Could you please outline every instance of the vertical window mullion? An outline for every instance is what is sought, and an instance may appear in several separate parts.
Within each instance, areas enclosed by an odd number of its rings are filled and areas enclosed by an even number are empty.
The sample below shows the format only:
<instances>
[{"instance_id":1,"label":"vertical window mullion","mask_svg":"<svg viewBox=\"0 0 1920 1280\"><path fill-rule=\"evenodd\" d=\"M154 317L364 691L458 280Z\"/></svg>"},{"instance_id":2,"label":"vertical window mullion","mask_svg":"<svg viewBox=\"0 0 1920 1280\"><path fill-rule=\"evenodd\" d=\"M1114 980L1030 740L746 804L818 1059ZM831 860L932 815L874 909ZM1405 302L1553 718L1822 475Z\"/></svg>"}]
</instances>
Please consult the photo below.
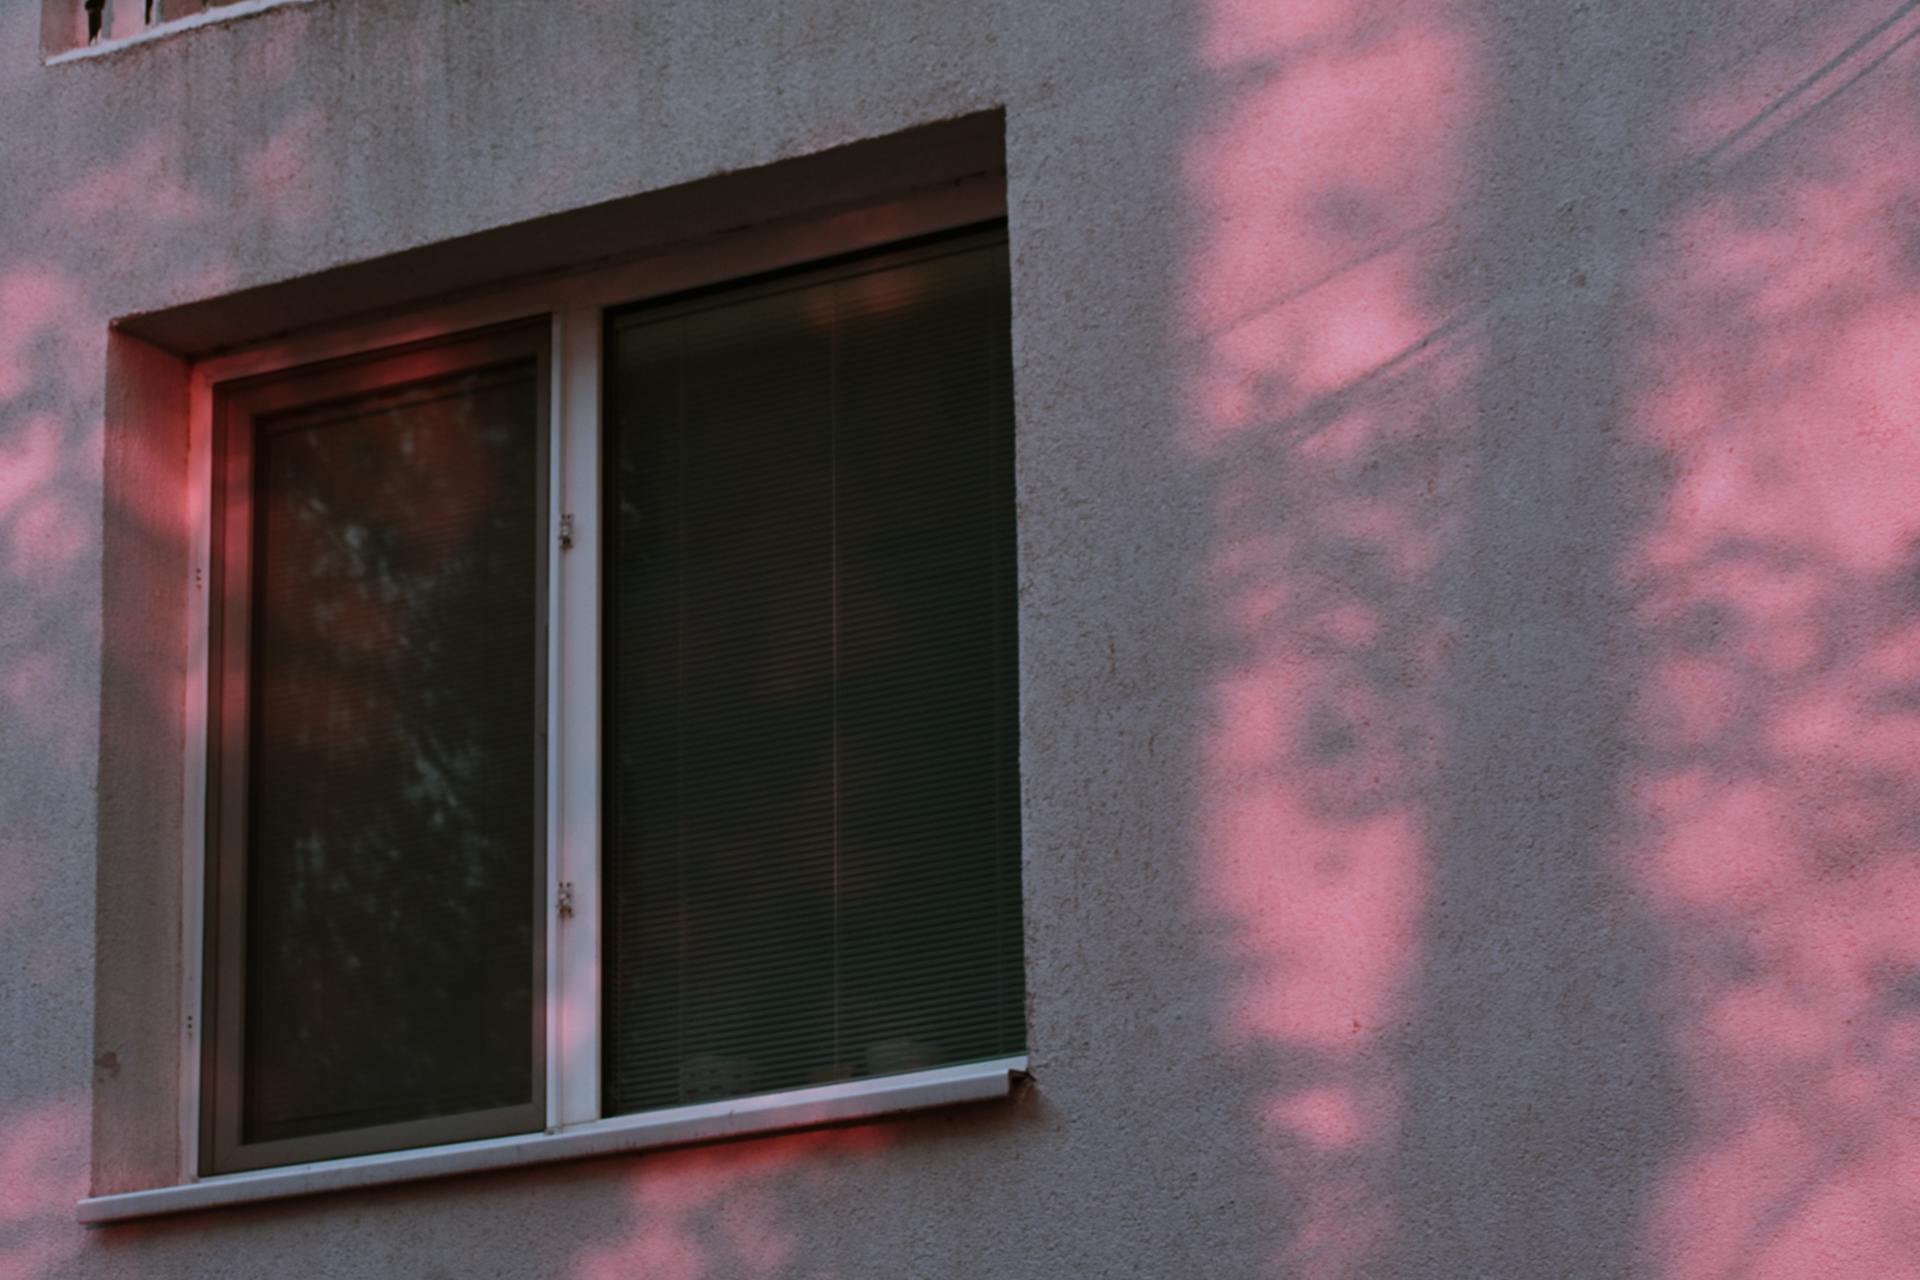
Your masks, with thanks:
<instances>
[{"instance_id":1,"label":"vertical window mullion","mask_svg":"<svg viewBox=\"0 0 1920 1280\"><path fill-rule=\"evenodd\" d=\"M555 664L553 706L555 896L549 900L561 905L549 934L554 977L549 988L550 1125L575 1124L600 1118L600 712L600 501L601 313L598 307L576 307L556 316L555 518L565 522L556 538L552 643Z\"/></svg>"},{"instance_id":2,"label":"vertical window mullion","mask_svg":"<svg viewBox=\"0 0 1920 1280\"><path fill-rule=\"evenodd\" d=\"M209 668L208 727L219 752L214 780L208 788L207 820L211 836L222 845L222 854L209 869L208 892L228 904L245 901L246 870L243 849L249 786L249 738L255 731L248 714L255 547L255 457L250 420L225 406L218 413L212 444L215 468L211 491L213 529L222 550L209 582L212 613L209 635L215 647ZM214 911L206 949L214 989L206 1017L216 1027L233 1030L202 1041L213 1086L211 1109L202 1115L200 1154L202 1161L239 1143L242 1056L238 1029L243 1003L244 910L235 908Z\"/></svg>"},{"instance_id":3,"label":"vertical window mullion","mask_svg":"<svg viewBox=\"0 0 1920 1280\"><path fill-rule=\"evenodd\" d=\"M187 682L183 709L187 752L183 770L182 927L181 1041L178 1067L181 1105L177 1120L182 1180L197 1178L201 1166L202 1070L205 904L207 839L209 664L214 649L212 601L214 525L213 394L211 384L200 375L192 381L188 459L191 585L188 599Z\"/></svg>"}]
</instances>

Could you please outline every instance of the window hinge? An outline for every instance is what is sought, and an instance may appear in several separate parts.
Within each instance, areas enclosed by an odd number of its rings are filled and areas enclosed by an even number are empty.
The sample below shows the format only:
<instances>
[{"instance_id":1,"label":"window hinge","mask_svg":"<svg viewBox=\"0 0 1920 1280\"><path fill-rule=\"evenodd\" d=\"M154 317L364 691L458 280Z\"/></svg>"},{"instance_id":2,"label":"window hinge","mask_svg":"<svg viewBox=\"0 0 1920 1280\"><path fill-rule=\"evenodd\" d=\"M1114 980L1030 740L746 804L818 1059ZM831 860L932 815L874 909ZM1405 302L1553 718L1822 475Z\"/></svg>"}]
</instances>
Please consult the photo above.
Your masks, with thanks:
<instances>
[{"instance_id":1,"label":"window hinge","mask_svg":"<svg viewBox=\"0 0 1920 1280\"><path fill-rule=\"evenodd\" d=\"M574 913L574 887L570 881L561 881L558 886L558 894L556 908L558 915L562 918L571 918Z\"/></svg>"},{"instance_id":2,"label":"window hinge","mask_svg":"<svg viewBox=\"0 0 1920 1280\"><path fill-rule=\"evenodd\" d=\"M571 550L574 544L573 516L569 513L565 513L560 517L559 526L559 546L562 551Z\"/></svg>"}]
</instances>

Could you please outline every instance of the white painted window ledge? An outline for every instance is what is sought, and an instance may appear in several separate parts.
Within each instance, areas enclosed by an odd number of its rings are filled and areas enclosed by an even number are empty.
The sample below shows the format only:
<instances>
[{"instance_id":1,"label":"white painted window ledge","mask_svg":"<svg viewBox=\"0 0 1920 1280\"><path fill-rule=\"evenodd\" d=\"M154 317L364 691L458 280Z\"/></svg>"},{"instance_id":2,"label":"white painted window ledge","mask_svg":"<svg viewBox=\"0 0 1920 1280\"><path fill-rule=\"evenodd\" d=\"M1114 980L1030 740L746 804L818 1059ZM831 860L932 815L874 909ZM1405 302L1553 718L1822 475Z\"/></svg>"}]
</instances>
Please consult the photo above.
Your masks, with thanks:
<instances>
[{"instance_id":1,"label":"white painted window ledge","mask_svg":"<svg viewBox=\"0 0 1920 1280\"><path fill-rule=\"evenodd\" d=\"M1005 1097L1027 1072L1028 1058L1021 1056L587 1122L558 1130L209 1177L179 1185L87 1198L76 1205L79 1222L96 1225L216 1207L663 1147L749 1134L802 1128L925 1108Z\"/></svg>"},{"instance_id":2,"label":"white painted window ledge","mask_svg":"<svg viewBox=\"0 0 1920 1280\"><path fill-rule=\"evenodd\" d=\"M109 39L101 39L92 44L69 49L45 58L44 63L49 66L103 56L197 28L235 20L276 8L312 3L314 0L241 0L241 2L157 23L133 34Z\"/></svg>"}]
</instances>

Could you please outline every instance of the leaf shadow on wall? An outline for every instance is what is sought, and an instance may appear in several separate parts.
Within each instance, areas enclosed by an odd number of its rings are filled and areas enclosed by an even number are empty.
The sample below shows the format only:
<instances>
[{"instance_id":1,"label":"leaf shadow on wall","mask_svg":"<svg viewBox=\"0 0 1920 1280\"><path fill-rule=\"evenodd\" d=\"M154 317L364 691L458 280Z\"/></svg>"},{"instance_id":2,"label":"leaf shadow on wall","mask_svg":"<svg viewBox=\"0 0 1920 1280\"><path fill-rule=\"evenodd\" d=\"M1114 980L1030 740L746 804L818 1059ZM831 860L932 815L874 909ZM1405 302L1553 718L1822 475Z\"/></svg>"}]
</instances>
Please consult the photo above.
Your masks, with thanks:
<instances>
[{"instance_id":1,"label":"leaf shadow on wall","mask_svg":"<svg viewBox=\"0 0 1920 1280\"><path fill-rule=\"evenodd\" d=\"M1753 13L1713 4L1561 10L1494 3L1405 12L1359 3L1275 9L1220 0L1201 48L1219 106L1203 119L1187 173L1199 217L1183 329L1194 346L1187 448L1215 480L1215 550L1205 567L1219 647L1196 831L1196 896L1222 920L1228 968L1221 1034L1270 1085L1251 1121L1271 1136L1273 1170L1303 1220L1276 1244L1275 1271L1290 1276L1615 1275L1888 1274L1911 1211L1900 1181L1911 1095L1910 767L1913 367L1889 335L1913 329L1912 120L1895 87L1912 74L1910 5Z\"/></svg>"}]
</instances>

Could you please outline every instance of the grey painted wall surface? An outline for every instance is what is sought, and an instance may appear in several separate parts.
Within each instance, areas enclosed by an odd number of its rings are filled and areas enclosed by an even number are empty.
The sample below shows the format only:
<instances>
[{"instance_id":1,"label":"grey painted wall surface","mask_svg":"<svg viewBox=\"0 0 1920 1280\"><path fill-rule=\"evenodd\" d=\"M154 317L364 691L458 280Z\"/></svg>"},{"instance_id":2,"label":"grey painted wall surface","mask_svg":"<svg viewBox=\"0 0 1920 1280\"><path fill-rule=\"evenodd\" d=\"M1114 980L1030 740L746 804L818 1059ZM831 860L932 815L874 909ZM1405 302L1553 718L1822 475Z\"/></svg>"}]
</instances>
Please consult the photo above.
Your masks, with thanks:
<instances>
[{"instance_id":1,"label":"grey painted wall surface","mask_svg":"<svg viewBox=\"0 0 1920 1280\"><path fill-rule=\"evenodd\" d=\"M82 62L43 67L34 5L0 12L0 1276L1122 1277L1920 1276L1920 473L1920 6L1914 2L1165 0L797 0L779 4L317 0ZM95 977L178 963L178 937L123 903L166 886L94 885L100 850L177 841L169 778L181 596L154 584L178 528L177 365L140 344L108 339L108 322L991 108L1005 108L1019 414L1027 930L1036 1085L1012 1104L814 1133L84 1231L72 1202L169 1156L92 1126L123 1121L156 1071L93 1032L139 1022Z\"/></svg>"}]
</instances>

